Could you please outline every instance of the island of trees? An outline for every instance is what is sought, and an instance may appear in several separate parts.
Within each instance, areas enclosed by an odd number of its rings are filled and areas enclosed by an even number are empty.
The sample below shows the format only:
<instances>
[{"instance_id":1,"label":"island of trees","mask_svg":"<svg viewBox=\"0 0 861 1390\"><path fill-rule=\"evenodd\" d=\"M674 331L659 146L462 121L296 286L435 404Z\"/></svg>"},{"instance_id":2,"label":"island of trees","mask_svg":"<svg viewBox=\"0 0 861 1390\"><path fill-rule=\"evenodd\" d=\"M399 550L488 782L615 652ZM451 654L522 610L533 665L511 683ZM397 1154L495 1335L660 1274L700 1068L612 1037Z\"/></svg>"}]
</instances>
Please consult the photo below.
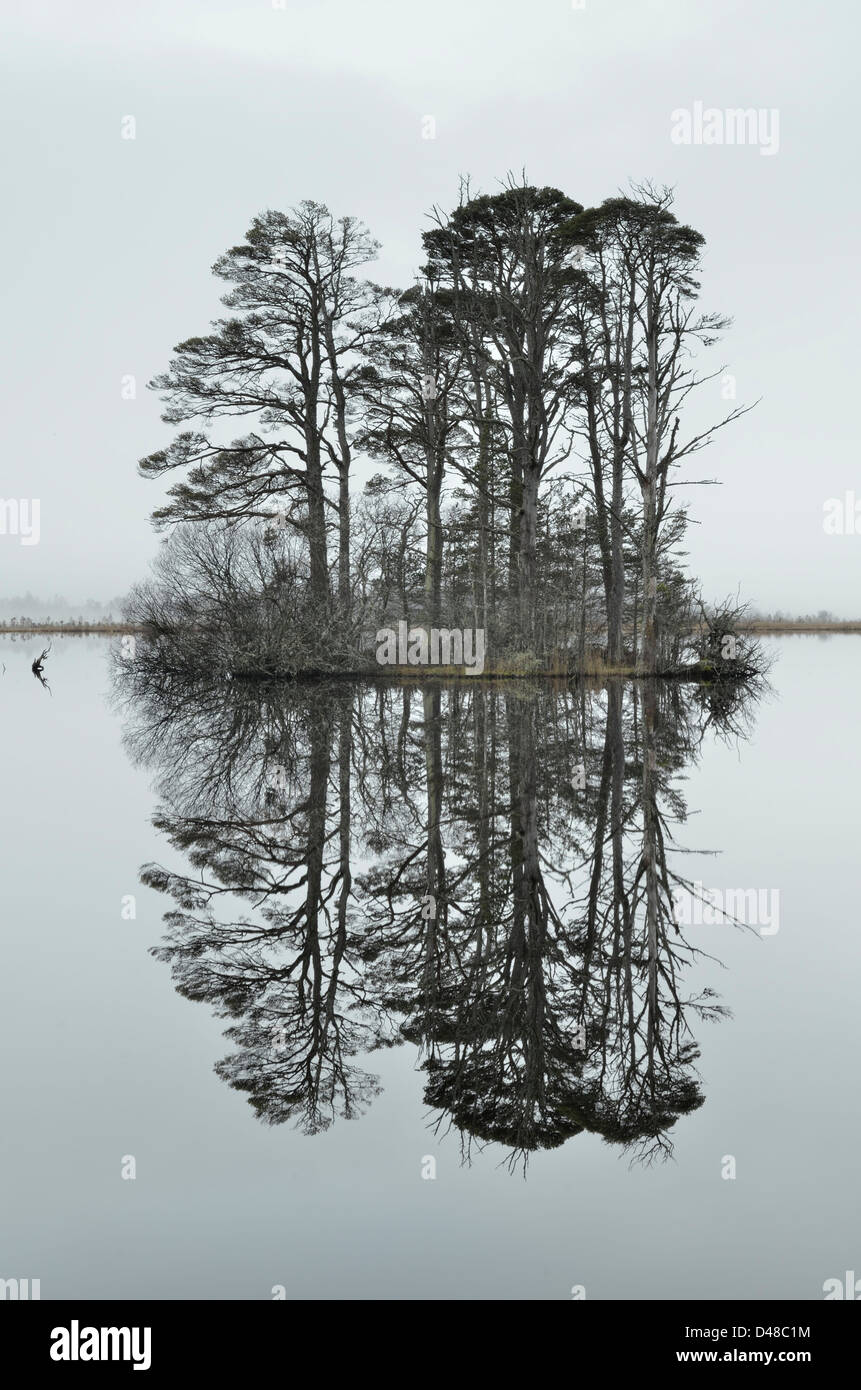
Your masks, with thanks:
<instances>
[{"instance_id":1,"label":"island of trees","mask_svg":"<svg viewBox=\"0 0 861 1390\"><path fill-rule=\"evenodd\" d=\"M125 618L143 633L145 659L172 670L265 676L374 672L376 633L395 628L484 631L488 674L574 673L597 669L642 674L743 675L755 655L737 625L742 610L734 601L709 607L684 567L686 463L748 407L732 406L710 426L685 427L689 397L724 369L696 365L729 322L698 307L703 236L676 218L671 190L642 184L589 208L558 190L509 176L496 194L475 194L465 180L453 212L432 211L422 237L423 263L408 290L381 286L366 275L380 248L362 223L307 200L289 212L265 211L214 265L228 315L177 346L168 370L151 382L177 435L138 465L143 476L170 483L153 521L167 535L149 579L134 589Z\"/></svg>"}]
</instances>

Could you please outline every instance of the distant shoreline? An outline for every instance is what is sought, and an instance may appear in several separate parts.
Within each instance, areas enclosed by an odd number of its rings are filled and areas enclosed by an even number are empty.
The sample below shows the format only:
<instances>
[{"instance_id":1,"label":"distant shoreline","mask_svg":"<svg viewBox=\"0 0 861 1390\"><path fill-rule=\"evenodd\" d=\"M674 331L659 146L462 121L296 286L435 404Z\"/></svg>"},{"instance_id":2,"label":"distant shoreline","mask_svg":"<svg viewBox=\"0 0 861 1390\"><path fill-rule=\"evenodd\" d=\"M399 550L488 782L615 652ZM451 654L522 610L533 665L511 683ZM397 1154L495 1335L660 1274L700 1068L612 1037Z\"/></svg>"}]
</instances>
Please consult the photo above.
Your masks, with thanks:
<instances>
[{"instance_id":1,"label":"distant shoreline","mask_svg":"<svg viewBox=\"0 0 861 1390\"><path fill-rule=\"evenodd\" d=\"M0 621L0 635L28 635L32 634L53 635L67 634L72 635L90 634L113 635L127 634L139 632L140 629L128 624L112 622L74 623L55 623L51 622L27 624L12 624Z\"/></svg>"},{"instance_id":2,"label":"distant shoreline","mask_svg":"<svg viewBox=\"0 0 861 1390\"><path fill-rule=\"evenodd\" d=\"M738 631L762 635L778 635L784 633L861 633L861 620L841 620L819 622L812 620L768 620L752 619L738 623Z\"/></svg>"},{"instance_id":3,"label":"distant shoreline","mask_svg":"<svg viewBox=\"0 0 861 1390\"><path fill-rule=\"evenodd\" d=\"M0 635L109 635L142 634L142 629L134 625L120 622L64 623L38 622L31 624L16 624L0 621ZM737 624L737 631L758 635L774 635L798 633L820 634L825 633L861 633L861 620L835 620L831 621L750 619Z\"/></svg>"}]
</instances>

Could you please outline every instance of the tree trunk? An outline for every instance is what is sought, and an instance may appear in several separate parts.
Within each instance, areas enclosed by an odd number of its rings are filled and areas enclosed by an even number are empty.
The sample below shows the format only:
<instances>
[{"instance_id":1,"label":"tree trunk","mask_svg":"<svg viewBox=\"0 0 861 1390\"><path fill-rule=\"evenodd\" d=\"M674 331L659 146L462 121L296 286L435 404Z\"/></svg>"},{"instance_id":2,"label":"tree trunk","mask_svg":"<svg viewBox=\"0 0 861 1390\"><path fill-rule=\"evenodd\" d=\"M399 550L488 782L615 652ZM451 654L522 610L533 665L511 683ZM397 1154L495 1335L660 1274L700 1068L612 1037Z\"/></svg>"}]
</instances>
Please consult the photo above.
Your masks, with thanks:
<instances>
[{"instance_id":1,"label":"tree trunk","mask_svg":"<svg viewBox=\"0 0 861 1390\"><path fill-rule=\"evenodd\" d=\"M623 535L621 513L623 502L623 460L617 456L613 465L612 502L609 521L610 543L610 590L608 596L607 624L608 628L608 659L611 665L622 665L624 658L623 618L625 580L623 550Z\"/></svg>"},{"instance_id":2,"label":"tree trunk","mask_svg":"<svg viewBox=\"0 0 861 1390\"><path fill-rule=\"evenodd\" d=\"M343 463L339 469L339 543L338 588L339 605L343 616L349 616L351 604L350 561L351 506L349 486L349 463Z\"/></svg>"},{"instance_id":3,"label":"tree trunk","mask_svg":"<svg viewBox=\"0 0 861 1390\"><path fill-rule=\"evenodd\" d=\"M656 753L657 693L655 680L648 679L644 682L643 697L643 772L642 776L643 794L643 861L646 889L646 912L648 967L648 1042L650 1050L654 1044L657 1028L658 914L659 916L657 846Z\"/></svg>"},{"instance_id":4,"label":"tree trunk","mask_svg":"<svg viewBox=\"0 0 861 1390\"><path fill-rule=\"evenodd\" d=\"M440 509L440 480L438 470L429 470L426 498L426 512L427 540L425 574L425 606L426 616L431 626L438 626L440 618L441 572L442 560L442 533Z\"/></svg>"},{"instance_id":5,"label":"tree trunk","mask_svg":"<svg viewBox=\"0 0 861 1390\"><path fill-rule=\"evenodd\" d=\"M521 643L525 647L533 640L535 617L535 576L537 525L538 476L537 469L531 466L524 473L521 504L518 564L519 620Z\"/></svg>"},{"instance_id":6,"label":"tree trunk","mask_svg":"<svg viewBox=\"0 0 861 1390\"><path fill-rule=\"evenodd\" d=\"M325 502L318 440L314 438L308 449L306 471L306 487L308 503L308 536L310 563L310 596L316 611L322 614L328 609L329 591L328 561L325 516Z\"/></svg>"},{"instance_id":7,"label":"tree trunk","mask_svg":"<svg viewBox=\"0 0 861 1390\"><path fill-rule=\"evenodd\" d=\"M476 582L476 628L487 629L488 601L488 569L489 493L490 472L489 463L489 444L490 428L488 422L483 418L480 394L476 401L479 412L479 446L476 483L477 487L478 550Z\"/></svg>"},{"instance_id":8,"label":"tree trunk","mask_svg":"<svg viewBox=\"0 0 861 1390\"><path fill-rule=\"evenodd\" d=\"M643 503L642 573L643 593L643 670L648 675L655 675L657 668L657 492L658 444L657 331L653 316L650 296L647 330L648 362L646 440L646 462L645 477L641 484Z\"/></svg>"}]
</instances>

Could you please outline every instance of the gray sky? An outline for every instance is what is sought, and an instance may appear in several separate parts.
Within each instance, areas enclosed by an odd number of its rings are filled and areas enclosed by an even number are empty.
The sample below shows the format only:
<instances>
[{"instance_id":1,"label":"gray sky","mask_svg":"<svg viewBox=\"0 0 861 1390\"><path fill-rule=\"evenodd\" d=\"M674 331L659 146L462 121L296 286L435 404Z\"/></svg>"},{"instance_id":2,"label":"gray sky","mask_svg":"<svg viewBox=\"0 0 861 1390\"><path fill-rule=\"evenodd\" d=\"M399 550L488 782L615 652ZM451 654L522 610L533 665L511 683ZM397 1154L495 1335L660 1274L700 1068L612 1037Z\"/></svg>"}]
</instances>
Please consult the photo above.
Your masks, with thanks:
<instances>
[{"instance_id":1,"label":"gray sky","mask_svg":"<svg viewBox=\"0 0 861 1390\"><path fill-rule=\"evenodd\" d=\"M109 0L45 1L6 16L1 104L5 178L4 441L0 498L40 498L40 543L0 534L0 591L109 598L143 575L157 545L146 518L162 493L135 473L137 457L161 447L172 435L144 382L167 366L172 346L222 312L209 266L264 207L287 208L307 196L363 219L384 246L374 279L407 284L420 257L419 235L431 204L454 205L461 172L486 192L511 168L590 205L635 177L675 184L678 215L701 230L708 243L703 305L733 315L735 324L712 360L736 376L737 403L764 400L691 464L691 476L719 478L724 487L694 489L690 561L712 597L737 589L763 608L861 615L861 535L824 532L823 503L861 488L853 409L857 391L852 312L858 218L856 60L860 23L849 0L817 6L806 0L587 0L582 10L567 0L438 0L431 6L384 0L240 0L152 0L136 5ZM764 112L764 144L673 143L673 113L697 104L720 111L742 107ZM719 417L728 409L719 380L704 388L691 424ZM136 400L120 397L125 375L136 377ZM125 116L135 117L136 139L120 138ZM422 138L426 116L435 120L435 139Z\"/></svg>"}]
</instances>

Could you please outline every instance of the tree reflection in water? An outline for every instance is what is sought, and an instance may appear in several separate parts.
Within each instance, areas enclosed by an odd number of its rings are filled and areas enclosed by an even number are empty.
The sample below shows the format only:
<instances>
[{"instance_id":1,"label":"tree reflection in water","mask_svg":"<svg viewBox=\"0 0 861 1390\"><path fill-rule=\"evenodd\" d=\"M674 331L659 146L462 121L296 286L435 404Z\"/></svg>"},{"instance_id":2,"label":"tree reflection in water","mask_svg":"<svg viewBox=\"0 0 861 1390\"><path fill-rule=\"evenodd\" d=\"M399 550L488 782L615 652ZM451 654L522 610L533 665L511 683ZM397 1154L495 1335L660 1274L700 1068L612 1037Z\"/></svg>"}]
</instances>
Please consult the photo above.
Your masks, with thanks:
<instances>
[{"instance_id":1,"label":"tree reflection in water","mask_svg":"<svg viewBox=\"0 0 861 1390\"><path fill-rule=\"evenodd\" d=\"M407 1043L416 1049L434 1126L458 1131L465 1157L474 1144L499 1143L511 1167L586 1130L646 1161L670 1154L675 1120L704 1103L697 1073L697 1024L728 1012L711 990L688 994L684 976L699 953L673 920L673 895L688 882L678 871L676 831L687 815L679 784L711 727L726 737L743 734L757 692L657 682L613 682L608 685L475 681L405 685L184 683L126 667L117 680L128 711L127 745L135 760L155 770L160 803L153 822L179 856L179 869L148 863L141 879L173 900L155 956L169 963L179 993L215 1008L234 1050L215 1067L268 1124L294 1121L310 1134L365 1111L381 1089L368 1061L374 1050Z\"/></svg>"}]
</instances>

